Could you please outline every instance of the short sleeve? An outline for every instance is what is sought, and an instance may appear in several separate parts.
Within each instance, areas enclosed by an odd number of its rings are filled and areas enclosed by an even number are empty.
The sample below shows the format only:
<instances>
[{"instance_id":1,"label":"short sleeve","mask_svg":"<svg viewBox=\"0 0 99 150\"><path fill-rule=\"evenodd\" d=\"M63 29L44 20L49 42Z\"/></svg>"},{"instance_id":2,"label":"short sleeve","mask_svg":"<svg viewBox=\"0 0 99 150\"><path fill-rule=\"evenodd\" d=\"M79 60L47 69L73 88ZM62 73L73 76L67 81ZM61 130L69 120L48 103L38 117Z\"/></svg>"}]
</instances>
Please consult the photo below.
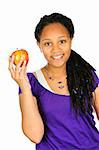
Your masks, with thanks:
<instances>
[{"instance_id":1,"label":"short sleeve","mask_svg":"<svg viewBox=\"0 0 99 150\"><path fill-rule=\"evenodd\" d=\"M32 94L34 96L36 96L35 87L35 79L33 73L27 73L27 77L28 77L31 88ZM18 93L18 94L22 93L22 91L20 87L19 86Z\"/></svg>"},{"instance_id":2,"label":"short sleeve","mask_svg":"<svg viewBox=\"0 0 99 150\"><path fill-rule=\"evenodd\" d=\"M95 71L92 71L93 79L94 79L93 82L93 86L92 91L93 93L98 86L99 82L99 78L96 73Z\"/></svg>"}]
</instances>

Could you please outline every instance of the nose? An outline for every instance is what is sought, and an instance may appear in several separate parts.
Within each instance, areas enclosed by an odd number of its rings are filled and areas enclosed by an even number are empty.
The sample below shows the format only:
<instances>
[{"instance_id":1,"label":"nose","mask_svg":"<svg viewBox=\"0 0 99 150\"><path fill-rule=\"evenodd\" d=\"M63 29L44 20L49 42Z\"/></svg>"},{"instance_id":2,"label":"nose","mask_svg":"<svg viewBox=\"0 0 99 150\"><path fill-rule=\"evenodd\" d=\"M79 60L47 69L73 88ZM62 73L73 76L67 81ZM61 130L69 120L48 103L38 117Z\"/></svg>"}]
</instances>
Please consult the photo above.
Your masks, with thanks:
<instances>
[{"instance_id":1,"label":"nose","mask_svg":"<svg viewBox=\"0 0 99 150\"><path fill-rule=\"evenodd\" d=\"M59 47L58 43L54 43L52 49L53 52L58 52L59 51Z\"/></svg>"}]
</instances>

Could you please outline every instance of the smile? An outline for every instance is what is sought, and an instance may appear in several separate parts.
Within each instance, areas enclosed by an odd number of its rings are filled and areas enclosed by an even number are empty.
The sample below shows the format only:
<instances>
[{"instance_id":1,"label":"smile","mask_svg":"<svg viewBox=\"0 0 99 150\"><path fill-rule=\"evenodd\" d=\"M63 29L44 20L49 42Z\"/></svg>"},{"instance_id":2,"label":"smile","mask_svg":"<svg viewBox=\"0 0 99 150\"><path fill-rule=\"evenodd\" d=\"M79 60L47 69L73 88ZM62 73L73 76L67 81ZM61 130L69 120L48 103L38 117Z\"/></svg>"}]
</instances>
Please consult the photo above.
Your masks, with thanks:
<instances>
[{"instance_id":1,"label":"smile","mask_svg":"<svg viewBox=\"0 0 99 150\"><path fill-rule=\"evenodd\" d=\"M53 56L52 58L55 60L60 60L63 56L64 55L60 55L58 56Z\"/></svg>"}]
</instances>

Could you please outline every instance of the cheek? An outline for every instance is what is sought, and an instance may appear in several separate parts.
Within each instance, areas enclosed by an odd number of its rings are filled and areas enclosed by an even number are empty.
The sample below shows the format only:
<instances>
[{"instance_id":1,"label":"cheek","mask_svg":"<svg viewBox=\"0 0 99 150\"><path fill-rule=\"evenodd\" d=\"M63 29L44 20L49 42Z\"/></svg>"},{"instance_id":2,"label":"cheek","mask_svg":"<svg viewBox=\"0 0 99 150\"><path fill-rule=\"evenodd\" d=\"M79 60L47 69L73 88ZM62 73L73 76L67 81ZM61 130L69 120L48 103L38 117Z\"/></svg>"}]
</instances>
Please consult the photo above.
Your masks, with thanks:
<instances>
[{"instance_id":1,"label":"cheek","mask_svg":"<svg viewBox=\"0 0 99 150\"><path fill-rule=\"evenodd\" d=\"M65 56L66 60L68 60L70 56L71 52L71 48L68 48L65 52Z\"/></svg>"},{"instance_id":2,"label":"cheek","mask_svg":"<svg viewBox=\"0 0 99 150\"><path fill-rule=\"evenodd\" d=\"M49 60L51 56L50 52L43 51L43 54L46 59Z\"/></svg>"}]
</instances>

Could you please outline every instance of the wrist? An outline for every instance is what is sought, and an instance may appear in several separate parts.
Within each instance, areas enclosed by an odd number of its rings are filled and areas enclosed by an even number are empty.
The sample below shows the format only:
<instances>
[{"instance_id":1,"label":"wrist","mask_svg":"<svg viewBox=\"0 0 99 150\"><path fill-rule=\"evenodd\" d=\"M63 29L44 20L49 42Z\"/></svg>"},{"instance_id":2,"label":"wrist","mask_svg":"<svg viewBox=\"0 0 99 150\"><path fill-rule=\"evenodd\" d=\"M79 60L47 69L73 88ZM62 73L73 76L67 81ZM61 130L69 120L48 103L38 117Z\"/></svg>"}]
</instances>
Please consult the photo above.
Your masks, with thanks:
<instances>
[{"instance_id":1,"label":"wrist","mask_svg":"<svg viewBox=\"0 0 99 150\"><path fill-rule=\"evenodd\" d=\"M22 92L30 91L31 89L31 87L29 83L27 83L20 86Z\"/></svg>"}]
</instances>

